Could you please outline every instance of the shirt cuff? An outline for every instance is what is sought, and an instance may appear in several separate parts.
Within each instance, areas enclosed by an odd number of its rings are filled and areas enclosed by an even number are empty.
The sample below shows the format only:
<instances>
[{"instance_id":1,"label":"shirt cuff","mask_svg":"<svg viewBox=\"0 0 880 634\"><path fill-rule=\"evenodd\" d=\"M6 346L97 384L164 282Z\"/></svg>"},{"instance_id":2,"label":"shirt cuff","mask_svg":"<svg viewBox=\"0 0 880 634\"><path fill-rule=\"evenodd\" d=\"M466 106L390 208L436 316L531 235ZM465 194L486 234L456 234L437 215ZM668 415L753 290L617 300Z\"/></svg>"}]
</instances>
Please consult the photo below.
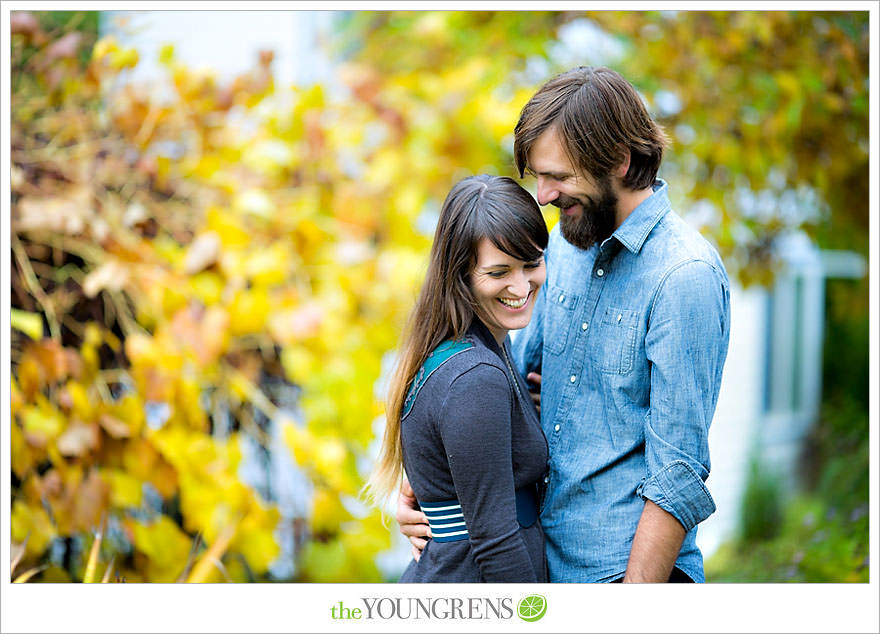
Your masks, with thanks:
<instances>
[{"instance_id":1,"label":"shirt cuff","mask_svg":"<svg viewBox=\"0 0 880 634\"><path fill-rule=\"evenodd\" d=\"M691 466L684 461L678 460L667 465L660 471L644 481L637 492L642 498L650 500L658 506L672 515L689 531L712 514L717 507L703 481Z\"/></svg>"}]
</instances>

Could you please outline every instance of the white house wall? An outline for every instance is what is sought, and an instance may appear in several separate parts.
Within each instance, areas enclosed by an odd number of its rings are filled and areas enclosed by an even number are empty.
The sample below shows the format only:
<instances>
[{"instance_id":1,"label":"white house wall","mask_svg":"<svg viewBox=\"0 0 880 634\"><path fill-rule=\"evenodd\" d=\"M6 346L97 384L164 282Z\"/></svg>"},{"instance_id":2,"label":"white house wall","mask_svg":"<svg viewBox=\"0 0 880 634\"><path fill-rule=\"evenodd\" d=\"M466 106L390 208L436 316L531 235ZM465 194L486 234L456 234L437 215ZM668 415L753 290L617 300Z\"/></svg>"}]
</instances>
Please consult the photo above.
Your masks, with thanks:
<instances>
[{"instance_id":1,"label":"white house wall","mask_svg":"<svg viewBox=\"0 0 880 634\"><path fill-rule=\"evenodd\" d=\"M709 434L711 469L707 484L718 509L698 528L697 541L705 556L711 555L720 543L734 534L738 525L740 502L748 473L750 451L755 441L756 427L762 408L765 356L763 345L764 337L766 292L759 288L745 290L732 283L731 288L731 328L729 349L716 410Z\"/></svg>"}]
</instances>

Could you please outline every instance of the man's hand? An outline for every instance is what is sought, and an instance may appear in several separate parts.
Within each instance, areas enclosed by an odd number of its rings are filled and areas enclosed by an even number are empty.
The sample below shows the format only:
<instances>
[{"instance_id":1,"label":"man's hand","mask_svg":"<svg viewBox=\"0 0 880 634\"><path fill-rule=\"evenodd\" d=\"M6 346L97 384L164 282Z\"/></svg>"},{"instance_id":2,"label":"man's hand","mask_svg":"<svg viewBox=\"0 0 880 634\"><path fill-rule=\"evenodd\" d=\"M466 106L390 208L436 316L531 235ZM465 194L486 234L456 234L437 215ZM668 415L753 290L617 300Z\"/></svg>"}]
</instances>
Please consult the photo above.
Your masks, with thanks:
<instances>
[{"instance_id":1,"label":"man's hand","mask_svg":"<svg viewBox=\"0 0 880 634\"><path fill-rule=\"evenodd\" d=\"M540 415L541 399L540 389L541 385L542 375L534 372L529 372L526 377L527 381L536 385L537 385L537 391L530 390L530 395L536 406L538 412Z\"/></svg>"},{"instance_id":2,"label":"man's hand","mask_svg":"<svg viewBox=\"0 0 880 634\"><path fill-rule=\"evenodd\" d=\"M426 515L416 508L417 502L414 492L406 478L404 478L400 490L396 515L396 519L399 525L400 532L408 538L412 545L412 554L415 560L419 561L421 553L427 542L427 538L432 536Z\"/></svg>"}]
</instances>

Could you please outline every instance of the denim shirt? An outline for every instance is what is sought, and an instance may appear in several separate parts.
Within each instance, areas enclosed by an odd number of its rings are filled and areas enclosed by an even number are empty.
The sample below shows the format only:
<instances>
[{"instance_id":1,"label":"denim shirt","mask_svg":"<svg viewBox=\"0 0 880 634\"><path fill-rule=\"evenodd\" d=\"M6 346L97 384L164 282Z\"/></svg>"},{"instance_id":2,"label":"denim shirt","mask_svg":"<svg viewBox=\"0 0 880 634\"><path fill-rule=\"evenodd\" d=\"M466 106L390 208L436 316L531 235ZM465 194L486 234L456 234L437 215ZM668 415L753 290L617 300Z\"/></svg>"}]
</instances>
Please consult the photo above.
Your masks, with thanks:
<instances>
[{"instance_id":1,"label":"denim shirt","mask_svg":"<svg viewBox=\"0 0 880 634\"><path fill-rule=\"evenodd\" d=\"M524 376L531 371L542 373L542 426L549 443L550 459L541 513L551 582L611 581L623 576L645 500L650 500L675 517L687 532L675 565L697 582L704 581L702 556L695 542L696 526L716 509L705 482L710 470L708 433L717 400L729 337L729 280L717 251L693 228L672 211L665 182L657 180L653 195L637 206L608 240L585 251L570 245L554 227L546 253L547 281L537 300L531 323L513 341L514 360Z\"/></svg>"}]
</instances>

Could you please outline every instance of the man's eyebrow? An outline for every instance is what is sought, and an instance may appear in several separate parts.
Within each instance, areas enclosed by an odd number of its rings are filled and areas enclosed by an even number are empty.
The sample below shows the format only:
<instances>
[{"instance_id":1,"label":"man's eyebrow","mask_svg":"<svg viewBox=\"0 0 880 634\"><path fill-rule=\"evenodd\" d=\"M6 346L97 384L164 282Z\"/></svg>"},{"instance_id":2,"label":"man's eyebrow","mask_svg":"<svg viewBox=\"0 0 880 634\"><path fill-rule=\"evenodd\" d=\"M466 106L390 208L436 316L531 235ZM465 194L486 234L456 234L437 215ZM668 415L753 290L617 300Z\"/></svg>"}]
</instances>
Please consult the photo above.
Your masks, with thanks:
<instances>
[{"instance_id":1,"label":"man's eyebrow","mask_svg":"<svg viewBox=\"0 0 880 634\"><path fill-rule=\"evenodd\" d=\"M541 171L537 171L530 167L526 168L526 170L530 175L535 177L539 176L544 176L553 178L557 180L562 180L569 177L573 176L573 173L567 172Z\"/></svg>"},{"instance_id":2,"label":"man's eyebrow","mask_svg":"<svg viewBox=\"0 0 880 634\"><path fill-rule=\"evenodd\" d=\"M560 172L547 171L543 172L538 172L537 174L550 177L555 179L560 180L573 176L573 174L569 172Z\"/></svg>"}]
</instances>

